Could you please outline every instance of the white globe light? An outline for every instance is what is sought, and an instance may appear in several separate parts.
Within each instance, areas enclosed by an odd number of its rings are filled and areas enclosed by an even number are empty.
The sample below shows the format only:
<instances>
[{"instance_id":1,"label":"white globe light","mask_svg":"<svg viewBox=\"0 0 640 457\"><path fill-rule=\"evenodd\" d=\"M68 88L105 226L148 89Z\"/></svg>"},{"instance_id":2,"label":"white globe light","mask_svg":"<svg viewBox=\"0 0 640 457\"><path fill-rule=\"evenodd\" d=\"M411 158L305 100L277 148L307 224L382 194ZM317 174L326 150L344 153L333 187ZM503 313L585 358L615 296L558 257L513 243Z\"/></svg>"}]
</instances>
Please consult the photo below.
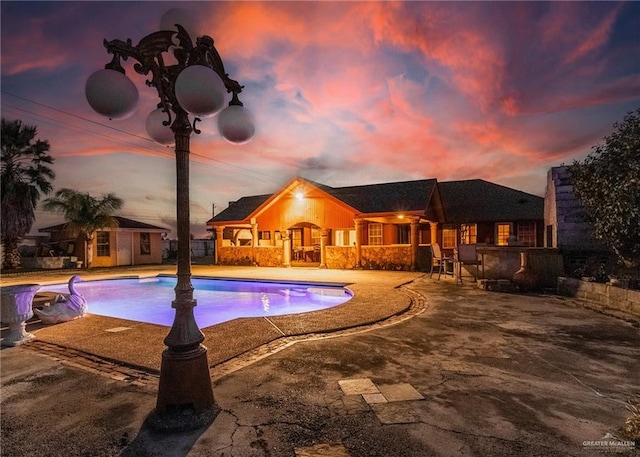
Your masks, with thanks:
<instances>
[{"instance_id":1,"label":"white globe light","mask_svg":"<svg viewBox=\"0 0 640 457\"><path fill-rule=\"evenodd\" d=\"M198 22L194 14L189 10L182 8L173 8L165 12L160 21L160 30L176 30L176 24L180 25L189 33L194 43L199 31L197 25Z\"/></svg>"},{"instance_id":2,"label":"white globe light","mask_svg":"<svg viewBox=\"0 0 640 457\"><path fill-rule=\"evenodd\" d=\"M149 136L156 142L163 145L171 145L175 143L175 138L174 133L169 126L163 124L163 122L168 121L170 116L160 108L159 108L150 113L146 120L146 129Z\"/></svg>"},{"instance_id":3,"label":"white globe light","mask_svg":"<svg viewBox=\"0 0 640 457\"><path fill-rule=\"evenodd\" d=\"M134 83L125 75L119 71L108 69L104 69L95 72L88 78L85 87L85 94L88 102L93 109L98 113L112 119L121 119L133 113L138 101L138 91Z\"/></svg>"},{"instance_id":4,"label":"white globe light","mask_svg":"<svg viewBox=\"0 0 640 457\"><path fill-rule=\"evenodd\" d=\"M180 105L187 111L197 116L204 116L213 115L219 112L224 106L227 90L221 78L215 71L207 67L199 65L193 65L182 70L178 76L175 85L175 95Z\"/></svg>"},{"instance_id":5,"label":"white globe light","mask_svg":"<svg viewBox=\"0 0 640 457\"><path fill-rule=\"evenodd\" d=\"M252 115L249 110L239 105L230 105L221 112L218 117L218 126L220 134L228 141L235 144L243 144L249 142L253 137L255 133L255 123Z\"/></svg>"}]
</instances>

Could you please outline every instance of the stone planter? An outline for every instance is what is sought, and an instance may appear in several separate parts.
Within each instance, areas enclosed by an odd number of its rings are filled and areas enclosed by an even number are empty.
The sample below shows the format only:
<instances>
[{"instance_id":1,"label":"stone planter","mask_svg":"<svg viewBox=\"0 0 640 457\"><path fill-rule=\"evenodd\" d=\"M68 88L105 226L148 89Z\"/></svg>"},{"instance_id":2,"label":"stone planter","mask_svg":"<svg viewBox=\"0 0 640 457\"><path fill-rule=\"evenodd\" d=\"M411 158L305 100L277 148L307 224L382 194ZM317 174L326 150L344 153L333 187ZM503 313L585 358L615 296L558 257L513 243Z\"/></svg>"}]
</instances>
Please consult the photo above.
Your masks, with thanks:
<instances>
[{"instance_id":1,"label":"stone planter","mask_svg":"<svg viewBox=\"0 0 640 457\"><path fill-rule=\"evenodd\" d=\"M25 330L27 320L33 316L32 304L34 296L41 286L38 284L28 284L24 285L20 285L4 287L1 290L1 313L0 320L9 325L9 334L0 342L4 346L15 346L34 340L35 336Z\"/></svg>"}]
</instances>

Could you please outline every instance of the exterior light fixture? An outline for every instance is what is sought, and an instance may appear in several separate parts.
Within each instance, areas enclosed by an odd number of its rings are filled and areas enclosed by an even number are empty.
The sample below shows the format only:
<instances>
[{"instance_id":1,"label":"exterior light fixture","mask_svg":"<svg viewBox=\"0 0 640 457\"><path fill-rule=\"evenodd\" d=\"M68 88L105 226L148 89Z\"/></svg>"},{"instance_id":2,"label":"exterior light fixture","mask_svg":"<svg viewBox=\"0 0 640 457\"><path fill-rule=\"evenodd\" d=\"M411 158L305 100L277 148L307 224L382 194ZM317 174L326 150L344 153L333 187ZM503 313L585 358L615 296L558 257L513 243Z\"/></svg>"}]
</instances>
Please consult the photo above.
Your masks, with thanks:
<instances>
[{"instance_id":1,"label":"exterior light fixture","mask_svg":"<svg viewBox=\"0 0 640 457\"><path fill-rule=\"evenodd\" d=\"M215 71L208 67L200 65L195 65L184 68L178 76L175 82L175 94L178 102L185 110L194 115L199 116L210 116L218 113L224 106L226 91L224 83L220 77Z\"/></svg>"},{"instance_id":2,"label":"exterior light fixture","mask_svg":"<svg viewBox=\"0 0 640 457\"><path fill-rule=\"evenodd\" d=\"M87 80L85 87L85 94L88 101L92 108L98 113L111 119L118 119L126 117L132 114L136 107L139 96L138 91L135 85L124 73L124 69L112 69L106 68L93 73Z\"/></svg>"},{"instance_id":3,"label":"exterior light fixture","mask_svg":"<svg viewBox=\"0 0 640 457\"><path fill-rule=\"evenodd\" d=\"M156 142L163 145L173 145L175 142L174 132L172 131L170 126L164 124L167 116L162 107L160 107L150 113L146 120L146 129L149 136Z\"/></svg>"},{"instance_id":4,"label":"exterior light fixture","mask_svg":"<svg viewBox=\"0 0 640 457\"><path fill-rule=\"evenodd\" d=\"M304 185L300 184L301 185L298 185L293 193L294 197L298 200L303 200L305 195L305 189Z\"/></svg>"},{"instance_id":5,"label":"exterior light fixture","mask_svg":"<svg viewBox=\"0 0 640 457\"><path fill-rule=\"evenodd\" d=\"M132 113L138 101L138 91L133 83L126 75L120 61L130 58L136 61L132 68L138 73L148 77L146 84L156 89L161 103L146 119L146 129L152 139L161 144L175 144L177 193L177 230L178 242L177 283L172 307L176 309L174 322L164 342L167 347L163 353L156 407L149 423L165 430L182 430L201 427L214 419L218 411L214 400L203 334L196 324L192 308L196 307L191 280L189 205L189 171L190 137L193 132L200 133L196 126L199 116L210 116L222 111L227 93L233 94L228 107L219 114L219 130L227 141L238 144L246 143L255 135L255 129L252 117L239 100L237 95L244 89L238 82L229 78L211 37L203 36L196 39L195 45L186 29L174 21L175 30L163 29L143 37L137 45L133 47L131 40L104 40L105 49L114 57L103 69L88 77L85 88L87 100L95 111L112 119L121 119ZM177 63L168 65L173 57ZM192 122L188 116L195 116Z\"/></svg>"},{"instance_id":6,"label":"exterior light fixture","mask_svg":"<svg viewBox=\"0 0 640 457\"><path fill-rule=\"evenodd\" d=\"M234 93L228 107L221 112L218 117L218 125L219 131L222 137L233 143L242 144L249 142L253 137L255 133L255 124L251 112L246 109Z\"/></svg>"}]
</instances>

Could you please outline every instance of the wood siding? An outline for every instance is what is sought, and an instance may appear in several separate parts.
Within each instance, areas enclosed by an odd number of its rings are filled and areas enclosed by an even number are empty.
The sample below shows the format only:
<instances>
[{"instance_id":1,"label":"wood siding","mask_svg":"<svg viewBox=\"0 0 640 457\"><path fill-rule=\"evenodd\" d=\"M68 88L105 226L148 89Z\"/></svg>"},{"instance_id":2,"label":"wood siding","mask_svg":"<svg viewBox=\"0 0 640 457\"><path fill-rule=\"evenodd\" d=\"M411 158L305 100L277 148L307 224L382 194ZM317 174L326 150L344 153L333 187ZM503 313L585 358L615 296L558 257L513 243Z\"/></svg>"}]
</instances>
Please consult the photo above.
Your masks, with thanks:
<instances>
[{"instance_id":1,"label":"wood siding","mask_svg":"<svg viewBox=\"0 0 640 457\"><path fill-rule=\"evenodd\" d=\"M325 196L318 191L309 193L299 200L292 195L285 195L274 203L256 218L259 231L266 231L285 230L297 225L306 223L315 225L320 228L345 229L350 229L354 227L353 220L356 214Z\"/></svg>"}]
</instances>

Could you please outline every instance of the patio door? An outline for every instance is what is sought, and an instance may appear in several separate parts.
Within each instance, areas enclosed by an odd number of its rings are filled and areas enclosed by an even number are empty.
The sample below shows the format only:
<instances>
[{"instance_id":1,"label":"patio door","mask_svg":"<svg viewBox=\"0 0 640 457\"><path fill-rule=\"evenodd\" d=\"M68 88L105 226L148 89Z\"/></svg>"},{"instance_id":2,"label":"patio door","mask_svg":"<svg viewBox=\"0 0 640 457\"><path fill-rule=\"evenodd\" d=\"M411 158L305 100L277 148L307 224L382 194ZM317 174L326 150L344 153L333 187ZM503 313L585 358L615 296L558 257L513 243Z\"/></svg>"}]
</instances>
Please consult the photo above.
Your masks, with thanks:
<instances>
[{"instance_id":1,"label":"patio door","mask_svg":"<svg viewBox=\"0 0 640 457\"><path fill-rule=\"evenodd\" d=\"M117 232L117 255L116 259L117 263L117 266L123 266L132 265L132 246L133 236L132 232Z\"/></svg>"}]
</instances>

